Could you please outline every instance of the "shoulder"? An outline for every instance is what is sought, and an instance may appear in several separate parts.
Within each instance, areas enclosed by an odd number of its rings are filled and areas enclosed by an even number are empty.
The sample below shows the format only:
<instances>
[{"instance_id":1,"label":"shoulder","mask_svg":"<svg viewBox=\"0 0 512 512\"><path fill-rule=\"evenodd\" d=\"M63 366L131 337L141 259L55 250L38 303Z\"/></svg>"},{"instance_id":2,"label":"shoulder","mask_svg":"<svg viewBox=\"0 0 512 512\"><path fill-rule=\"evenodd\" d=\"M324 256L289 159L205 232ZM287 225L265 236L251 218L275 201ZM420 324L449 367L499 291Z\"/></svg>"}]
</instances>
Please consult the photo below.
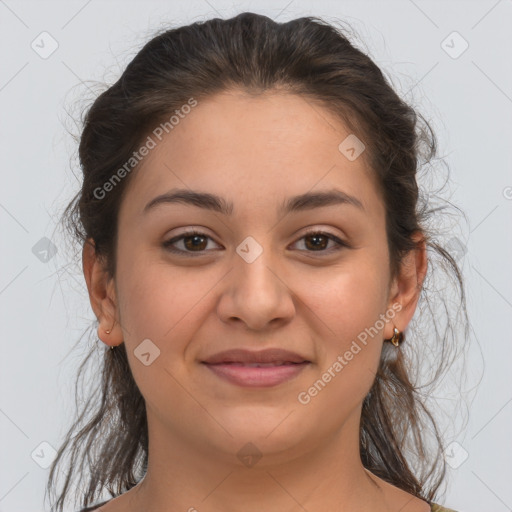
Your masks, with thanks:
<instances>
[{"instance_id":1,"label":"shoulder","mask_svg":"<svg viewBox=\"0 0 512 512\"><path fill-rule=\"evenodd\" d=\"M457 512L452 509L446 508L441 506L441 505L433 503L431 503L431 512Z\"/></svg>"}]
</instances>

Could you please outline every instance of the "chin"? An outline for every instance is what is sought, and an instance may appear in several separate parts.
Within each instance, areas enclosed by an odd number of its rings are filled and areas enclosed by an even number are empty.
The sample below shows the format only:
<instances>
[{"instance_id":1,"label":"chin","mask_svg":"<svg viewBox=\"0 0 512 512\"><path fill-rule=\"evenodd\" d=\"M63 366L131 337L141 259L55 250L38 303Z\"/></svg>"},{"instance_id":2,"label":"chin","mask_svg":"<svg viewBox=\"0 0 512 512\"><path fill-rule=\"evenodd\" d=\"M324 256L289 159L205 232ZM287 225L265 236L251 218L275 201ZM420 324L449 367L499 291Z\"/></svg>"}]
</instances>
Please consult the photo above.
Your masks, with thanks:
<instances>
[{"instance_id":1,"label":"chin","mask_svg":"<svg viewBox=\"0 0 512 512\"><path fill-rule=\"evenodd\" d=\"M253 450L267 456L268 461L271 454L274 464L285 455L286 461L295 452L305 445L307 440L315 436L315 432L307 432L303 421L302 424L291 408L287 410L283 408L258 406L238 407L233 407L225 414L216 414L211 410L213 415L229 434L223 435L222 439L218 439L222 445L222 452L227 448L228 453L233 454L233 447L239 447L236 451L241 450L245 447L249 452ZM255 447L247 446L249 443Z\"/></svg>"}]
</instances>

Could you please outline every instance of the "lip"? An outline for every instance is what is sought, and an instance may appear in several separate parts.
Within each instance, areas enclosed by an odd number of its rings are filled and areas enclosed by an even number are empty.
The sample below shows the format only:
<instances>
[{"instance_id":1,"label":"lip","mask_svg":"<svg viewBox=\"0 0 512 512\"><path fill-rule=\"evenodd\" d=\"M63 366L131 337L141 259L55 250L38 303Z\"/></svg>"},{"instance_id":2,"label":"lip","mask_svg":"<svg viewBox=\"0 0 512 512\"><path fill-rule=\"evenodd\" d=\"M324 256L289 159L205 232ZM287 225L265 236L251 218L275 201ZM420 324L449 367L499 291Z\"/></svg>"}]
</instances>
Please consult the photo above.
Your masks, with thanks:
<instances>
[{"instance_id":1,"label":"lip","mask_svg":"<svg viewBox=\"0 0 512 512\"><path fill-rule=\"evenodd\" d=\"M287 363L285 362L294 363L310 362L307 358L293 352L287 350L276 348L270 348L259 351L251 351L244 349L233 349L220 352L209 357L202 362L207 364L230 363L276 363L278 362Z\"/></svg>"},{"instance_id":2,"label":"lip","mask_svg":"<svg viewBox=\"0 0 512 512\"><path fill-rule=\"evenodd\" d=\"M233 349L217 353L200 362L217 376L239 386L246 387L269 387L278 385L295 377L311 364L310 360L296 353L286 350L274 348L257 351L251 351L243 349Z\"/></svg>"},{"instance_id":3,"label":"lip","mask_svg":"<svg viewBox=\"0 0 512 512\"><path fill-rule=\"evenodd\" d=\"M248 365L257 363L219 363L213 364L207 363L203 363L206 367L219 377L239 386L246 387L269 387L278 385L295 377L311 363L305 361L301 363L284 363L271 366L263 366L257 367Z\"/></svg>"}]
</instances>

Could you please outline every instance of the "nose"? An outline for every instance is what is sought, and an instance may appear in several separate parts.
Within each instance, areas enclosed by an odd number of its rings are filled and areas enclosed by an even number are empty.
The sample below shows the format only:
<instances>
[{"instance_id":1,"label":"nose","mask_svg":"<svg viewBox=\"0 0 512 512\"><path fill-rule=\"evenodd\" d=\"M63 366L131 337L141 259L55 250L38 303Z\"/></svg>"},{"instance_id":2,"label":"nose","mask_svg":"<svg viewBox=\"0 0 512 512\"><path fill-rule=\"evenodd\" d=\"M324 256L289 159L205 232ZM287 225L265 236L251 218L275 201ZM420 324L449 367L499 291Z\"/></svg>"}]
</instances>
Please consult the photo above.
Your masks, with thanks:
<instances>
[{"instance_id":1,"label":"nose","mask_svg":"<svg viewBox=\"0 0 512 512\"><path fill-rule=\"evenodd\" d=\"M246 329L258 331L283 325L289 322L296 313L296 307L294 301L294 294L290 288L286 274L268 251L263 251L254 261L250 262L237 255L234 259L234 266L223 281L224 288L217 308L217 314L223 322L244 324Z\"/></svg>"}]
</instances>

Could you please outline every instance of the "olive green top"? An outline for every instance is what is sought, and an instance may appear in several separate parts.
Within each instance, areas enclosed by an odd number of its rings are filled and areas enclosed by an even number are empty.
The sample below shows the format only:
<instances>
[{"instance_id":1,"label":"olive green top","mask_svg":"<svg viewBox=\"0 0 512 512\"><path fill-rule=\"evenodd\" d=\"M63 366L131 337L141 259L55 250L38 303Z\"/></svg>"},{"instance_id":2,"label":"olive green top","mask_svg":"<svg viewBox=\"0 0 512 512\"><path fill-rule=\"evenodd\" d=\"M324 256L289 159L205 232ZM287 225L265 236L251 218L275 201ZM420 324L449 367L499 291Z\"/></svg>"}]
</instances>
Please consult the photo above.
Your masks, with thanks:
<instances>
[{"instance_id":1,"label":"olive green top","mask_svg":"<svg viewBox=\"0 0 512 512\"><path fill-rule=\"evenodd\" d=\"M446 508L434 503L431 503L431 512L457 512L452 509Z\"/></svg>"}]
</instances>

